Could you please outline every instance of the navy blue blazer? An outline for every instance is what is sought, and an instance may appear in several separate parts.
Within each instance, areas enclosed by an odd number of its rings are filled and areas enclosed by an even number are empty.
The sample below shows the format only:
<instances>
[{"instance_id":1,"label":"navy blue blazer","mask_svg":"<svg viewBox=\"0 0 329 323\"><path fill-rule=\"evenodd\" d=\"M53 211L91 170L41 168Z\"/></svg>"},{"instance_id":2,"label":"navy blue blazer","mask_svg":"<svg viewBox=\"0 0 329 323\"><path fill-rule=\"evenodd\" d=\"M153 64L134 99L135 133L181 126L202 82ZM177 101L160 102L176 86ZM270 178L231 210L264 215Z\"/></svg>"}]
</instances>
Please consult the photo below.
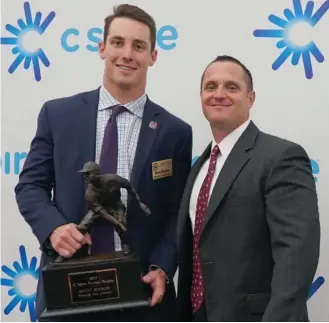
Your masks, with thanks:
<instances>
[{"instance_id":1,"label":"navy blue blazer","mask_svg":"<svg viewBox=\"0 0 329 323\"><path fill-rule=\"evenodd\" d=\"M96 120L98 107L99 89L69 97L52 100L44 104L38 117L37 129L15 190L19 210L37 238L42 252L40 267L43 268L52 258L46 245L50 235L55 228L66 223L79 223L88 210L84 197L86 187L82 175L78 172L87 161L95 160ZM132 249L138 253L145 273L151 264L159 266L172 281L177 267L175 240L177 213L187 177L190 170L192 155L192 129L189 125L147 98L131 179L142 201L151 208L152 216L146 216L132 198L128 199L127 213L129 238ZM172 159L174 175L154 180L152 176L152 162ZM39 278L37 297L37 317L44 309L43 281ZM153 128L148 125L154 120L158 126Z\"/></svg>"}]
</instances>

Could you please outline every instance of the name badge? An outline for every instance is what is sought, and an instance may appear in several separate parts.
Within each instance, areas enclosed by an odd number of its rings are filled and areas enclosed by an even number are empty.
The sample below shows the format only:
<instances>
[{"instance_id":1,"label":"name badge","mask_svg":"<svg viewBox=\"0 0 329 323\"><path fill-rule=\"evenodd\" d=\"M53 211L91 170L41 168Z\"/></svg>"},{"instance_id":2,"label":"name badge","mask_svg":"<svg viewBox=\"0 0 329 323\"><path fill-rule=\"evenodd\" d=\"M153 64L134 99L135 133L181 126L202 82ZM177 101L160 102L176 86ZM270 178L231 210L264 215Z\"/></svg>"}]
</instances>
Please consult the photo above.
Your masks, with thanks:
<instances>
[{"instance_id":1,"label":"name badge","mask_svg":"<svg viewBox=\"0 0 329 323\"><path fill-rule=\"evenodd\" d=\"M172 163L172 159L168 159L164 160L158 161L152 163L152 176L153 180L156 180L162 178L163 178L174 175L173 174Z\"/></svg>"}]
</instances>

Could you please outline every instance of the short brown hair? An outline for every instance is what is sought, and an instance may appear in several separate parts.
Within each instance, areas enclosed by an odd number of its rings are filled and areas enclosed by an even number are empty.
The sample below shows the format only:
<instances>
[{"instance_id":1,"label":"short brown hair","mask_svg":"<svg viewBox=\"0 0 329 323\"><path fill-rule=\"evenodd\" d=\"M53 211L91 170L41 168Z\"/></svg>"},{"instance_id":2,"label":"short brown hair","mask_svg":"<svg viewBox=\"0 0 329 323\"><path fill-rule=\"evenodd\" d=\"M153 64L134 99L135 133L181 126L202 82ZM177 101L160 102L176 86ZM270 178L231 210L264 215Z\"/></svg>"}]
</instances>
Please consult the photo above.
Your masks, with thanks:
<instances>
[{"instance_id":1,"label":"short brown hair","mask_svg":"<svg viewBox=\"0 0 329 323\"><path fill-rule=\"evenodd\" d=\"M240 61L236 58L228 55L220 55L222 56L218 56L210 62L204 71L201 77L201 89L204 77L206 71L210 65L216 62L230 62L234 63L238 65L242 68L244 73L247 86L249 91L253 91L253 78L251 73L249 69Z\"/></svg>"},{"instance_id":2,"label":"short brown hair","mask_svg":"<svg viewBox=\"0 0 329 323\"><path fill-rule=\"evenodd\" d=\"M138 21L148 26L150 31L151 51L153 51L155 47L156 41L156 24L153 18L146 12L142 9L136 6L128 4L122 4L118 6L114 6L113 13L105 18L104 31L104 44L107 38L110 26L113 20L117 18L123 17Z\"/></svg>"}]
</instances>

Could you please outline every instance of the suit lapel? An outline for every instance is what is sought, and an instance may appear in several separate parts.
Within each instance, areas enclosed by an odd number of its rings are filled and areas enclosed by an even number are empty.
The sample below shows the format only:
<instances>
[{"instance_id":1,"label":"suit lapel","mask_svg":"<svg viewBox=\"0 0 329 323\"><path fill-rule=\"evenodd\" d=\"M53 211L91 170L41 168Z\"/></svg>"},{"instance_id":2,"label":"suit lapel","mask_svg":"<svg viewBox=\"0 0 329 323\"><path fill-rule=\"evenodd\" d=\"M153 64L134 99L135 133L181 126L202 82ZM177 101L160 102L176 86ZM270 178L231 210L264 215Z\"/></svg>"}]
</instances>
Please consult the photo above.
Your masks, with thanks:
<instances>
[{"instance_id":1,"label":"suit lapel","mask_svg":"<svg viewBox=\"0 0 329 323\"><path fill-rule=\"evenodd\" d=\"M139 136L137 148L132 171L130 181L138 192L140 181L139 180L145 166L147 159L149 156L154 145L155 140L159 132L159 128L161 127L161 116L160 111L156 105L148 99L147 99L144 110L142 123Z\"/></svg>"},{"instance_id":2,"label":"suit lapel","mask_svg":"<svg viewBox=\"0 0 329 323\"><path fill-rule=\"evenodd\" d=\"M254 146L258 131L257 127L251 122L245 131L241 136L233 148L231 152L225 162L217 179L212 193L209 202L204 221L203 230L207 225L211 218L222 201L225 195L236 178L245 165L251 157L251 150Z\"/></svg>"},{"instance_id":3,"label":"suit lapel","mask_svg":"<svg viewBox=\"0 0 329 323\"><path fill-rule=\"evenodd\" d=\"M84 108L79 110L79 118L78 133L80 145L80 159L82 163L89 161L95 161L96 135L97 116L99 95L99 88L86 94L84 101Z\"/></svg>"},{"instance_id":4,"label":"suit lapel","mask_svg":"<svg viewBox=\"0 0 329 323\"><path fill-rule=\"evenodd\" d=\"M184 191L182 199L180 211L178 219L177 228L177 245L180 250L182 241L184 240L185 232L184 230L190 228L191 230L191 227L187 221L189 221L189 212L190 200L193 187L197 176L203 164L210 155L211 149L211 143L210 143L192 167L187 180Z\"/></svg>"}]
</instances>

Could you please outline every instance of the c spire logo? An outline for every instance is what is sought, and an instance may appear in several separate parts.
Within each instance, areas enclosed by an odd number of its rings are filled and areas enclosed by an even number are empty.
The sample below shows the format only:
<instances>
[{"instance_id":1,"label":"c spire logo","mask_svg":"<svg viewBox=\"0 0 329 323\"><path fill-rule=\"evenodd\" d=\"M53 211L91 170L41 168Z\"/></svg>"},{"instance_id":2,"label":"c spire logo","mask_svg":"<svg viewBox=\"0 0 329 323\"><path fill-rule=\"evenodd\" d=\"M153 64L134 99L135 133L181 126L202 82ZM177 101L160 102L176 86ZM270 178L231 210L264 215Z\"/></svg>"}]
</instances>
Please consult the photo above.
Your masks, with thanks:
<instances>
[{"instance_id":1,"label":"c spire logo","mask_svg":"<svg viewBox=\"0 0 329 323\"><path fill-rule=\"evenodd\" d=\"M22 245L19 247L20 259L13 262L12 268L4 264L1 268L3 273L6 274L5 278L1 278L1 286L8 287L8 296L12 297L11 300L3 310L5 315L9 315L14 309L19 308L20 312L24 312L28 310L31 322L35 322L36 320L35 306L36 296L36 287L39 274L39 268L37 265L37 257L28 258L25 246Z\"/></svg>"},{"instance_id":2,"label":"c spire logo","mask_svg":"<svg viewBox=\"0 0 329 323\"><path fill-rule=\"evenodd\" d=\"M31 47L31 43L26 41L26 39L34 35L41 36L48 28L55 16L55 12L50 12L42 22L42 12L37 12L33 18L29 2L25 2L24 5L25 20L21 18L17 20L17 27L11 24L6 24L5 29L14 36L8 37L1 37L1 44L14 46L11 51L16 57L10 66L8 70L9 73L14 73L19 66L24 62L24 69L28 69L32 67L34 71L34 78L38 83L41 79L41 73L40 62L46 67L50 67L50 62L44 51L40 48L35 48Z\"/></svg>"},{"instance_id":3,"label":"c spire logo","mask_svg":"<svg viewBox=\"0 0 329 323\"><path fill-rule=\"evenodd\" d=\"M324 57L320 50L310 36L313 29L329 9L329 0L326 0L313 14L314 8L314 1L308 1L304 11L301 4L301 0L293 0L294 13L292 10L286 8L283 12L285 19L273 14L269 15L268 20L273 24L280 28L278 29L255 29L253 33L254 37L275 38L279 39L275 46L279 49L284 49L272 65L273 70L278 70L287 59L292 55L291 62L292 65L296 65L300 62L300 58L302 58L306 79L312 79L313 75L311 56L313 56L318 63L322 63L324 61Z\"/></svg>"}]
</instances>

